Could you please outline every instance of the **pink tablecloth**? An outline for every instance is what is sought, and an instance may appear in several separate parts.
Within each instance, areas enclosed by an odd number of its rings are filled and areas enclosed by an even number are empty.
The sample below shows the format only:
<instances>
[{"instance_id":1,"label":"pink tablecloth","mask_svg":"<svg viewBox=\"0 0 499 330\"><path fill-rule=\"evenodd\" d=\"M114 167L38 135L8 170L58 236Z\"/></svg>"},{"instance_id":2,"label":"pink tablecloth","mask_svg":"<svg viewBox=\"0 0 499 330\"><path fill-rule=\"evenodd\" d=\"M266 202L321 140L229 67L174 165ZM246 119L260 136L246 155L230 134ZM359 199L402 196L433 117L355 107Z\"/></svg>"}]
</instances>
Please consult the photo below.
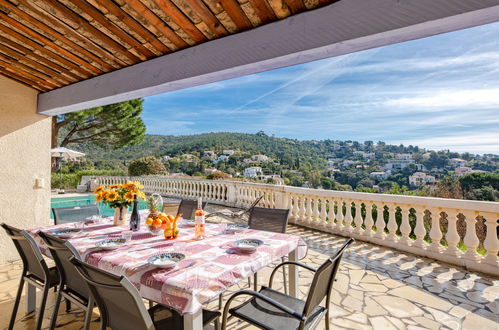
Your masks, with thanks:
<instances>
[{"instance_id":1,"label":"pink tablecloth","mask_svg":"<svg viewBox=\"0 0 499 330\"><path fill-rule=\"evenodd\" d=\"M121 237L121 232L128 229L127 226L115 227L109 223L87 226L83 234L69 240L86 261L93 265L117 275L125 275L138 289L142 297L173 308L183 314L196 313L202 305L241 280L250 276L259 270L286 255L297 248L298 258L302 258L306 252L306 245L298 236L253 230L247 230L241 234L221 234L222 227L217 224L206 224L207 237L200 241L194 240L194 228L190 227L181 228L180 236L174 240L166 240L161 236L155 236L147 232L146 226L142 223L142 230L134 233L130 244L113 251L96 251L92 249L98 241L110 237ZM178 264L175 271L160 269L147 265L147 258L163 252L179 252L185 254L185 259ZM231 243L240 238L257 238L264 241L265 245L259 247L255 253L246 255L230 253ZM52 229L71 226L71 223L29 230L44 253L49 255L41 239L36 234L39 230L48 231Z\"/></svg>"}]
</instances>

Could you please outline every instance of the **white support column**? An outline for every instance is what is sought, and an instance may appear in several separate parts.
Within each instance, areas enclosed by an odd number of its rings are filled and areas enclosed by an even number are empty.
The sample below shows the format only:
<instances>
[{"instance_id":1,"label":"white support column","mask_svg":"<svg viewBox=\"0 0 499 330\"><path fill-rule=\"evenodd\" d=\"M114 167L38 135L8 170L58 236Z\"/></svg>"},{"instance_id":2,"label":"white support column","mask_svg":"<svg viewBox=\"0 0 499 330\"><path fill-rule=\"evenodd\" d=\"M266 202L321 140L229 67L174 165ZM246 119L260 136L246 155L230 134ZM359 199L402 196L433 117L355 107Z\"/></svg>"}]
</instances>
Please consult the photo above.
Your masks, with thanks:
<instances>
[{"instance_id":1,"label":"white support column","mask_svg":"<svg viewBox=\"0 0 499 330\"><path fill-rule=\"evenodd\" d=\"M184 325L183 329L186 330L202 330L203 328L202 308L196 312L197 313L183 315L183 325Z\"/></svg>"},{"instance_id":2,"label":"white support column","mask_svg":"<svg viewBox=\"0 0 499 330\"><path fill-rule=\"evenodd\" d=\"M362 205L361 201L357 200L355 202L355 215L354 222L356 226L354 230L354 232L360 235L363 231L362 225L364 220L363 220L361 212L362 210Z\"/></svg>"},{"instance_id":3,"label":"white support column","mask_svg":"<svg viewBox=\"0 0 499 330\"><path fill-rule=\"evenodd\" d=\"M386 235L385 235L384 231L385 227L384 214L384 203L375 204L377 205L377 215L375 223L375 228L376 226L377 232L375 233L375 237L379 238L384 239Z\"/></svg>"},{"instance_id":4,"label":"white support column","mask_svg":"<svg viewBox=\"0 0 499 330\"><path fill-rule=\"evenodd\" d=\"M351 212L352 206L352 200L349 199L345 201L346 206L345 223L345 230L347 233L351 233L353 231L352 224L353 219L352 214L352 210Z\"/></svg>"},{"instance_id":5,"label":"white support column","mask_svg":"<svg viewBox=\"0 0 499 330\"><path fill-rule=\"evenodd\" d=\"M389 232L387 236L388 239L394 241L398 240L398 238L396 234L398 227L397 223L396 222L396 204L392 203L388 205L389 209L388 208L389 216L387 228Z\"/></svg>"},{"instance_id":6,"label":"white support column","mask_svg":"<svg viewBox=\"0 0 499 330\"><path fill-rule=\"evenodd\" d=\"M484 247L488 253L484 259L486 263L493 265L497 267L498 263L497 254L499 250L499 240L497 234L497 228L498 224L497 221L499 218L499 213L493 213L485 212L481 214L485 218L487 231L486 237L484 241Z\"/></svg>"},{"instance_id":7,"label":"white support column","mask_svg":"<svg viewBox=\"0 0 499 330\"><path fill-rule=\"evenodd\" d=\"M401 218L402 216L400 229L402 236L400 242L408 246L412 245L412 241L410 238L411 229L409 219L410 207L405 205L401 205Z\"/></svg>"},{"instance_id":8,"label":"white support column","mask_svg":"<svg viewBox=\"0 0 499 330\"><path fill-rule=\"evenodd\" d=\"M414 243L414 245L420 247L424 247L425 245L424 238L426 234L426 231L424 225L425 208L423 207L414 208L416 209L416 226L414 230L414 234L416 235L416 239Z\"/></svg>"},{"instance_id":9,"label":"white support column","mask_svg":"<svg viewBox=\"0 0 499 330\"><path fill-rule=\"evenodd\" d=\"M431 216L432 223L430 231L430 237L432 241L430 246L429 249L436 252L440 252L442 248L440 241L441 241L442 237L443 236L440 227L441 208L430 208Z\"/></svg>"},{"instance_id":10,"label":"white support column","mask_svg":"<svg viewBox=\"0 0 499 330\"><path fill-rule=\"evenodd\" d=\"M457 247L458 242L459 244L460 238L457 231L457 226L456 226L459 214L460 214L460 210L450 210L456 212L453 214L447 213L448 226L448 230L445 238L448 244L447 248L446 253L450 254L454 256L461 256L461 251Z\"/></svg>"},{"instance_id":11,"label":"white support column","mask_svg":"<svg viewBox=\"0 0 499 330\"><path fill-rule=\"evenodd\" d=\"M365 203L366 207L366 213L365 224L364 235L366 235L368 237L372 237L373 233L374 233L372 228L374 224L374 222L372 216L372 204L371 202L367 202Z\"/></svg>"},{"instance_id":12,"label":"white support column","mask_svg":"<svg viewBox=\"0 0 499 330\"><path fill-rule=\"evenodd\" d=\"M466 233L463 241L467 249L463 257L470 260L475 261L479 260L481 257L476 250L479 244L479 240L476 233L476 220L477 214L472 211L462 211L463 215L465 216L466 226Z\"/></svg>"}]
</instances>

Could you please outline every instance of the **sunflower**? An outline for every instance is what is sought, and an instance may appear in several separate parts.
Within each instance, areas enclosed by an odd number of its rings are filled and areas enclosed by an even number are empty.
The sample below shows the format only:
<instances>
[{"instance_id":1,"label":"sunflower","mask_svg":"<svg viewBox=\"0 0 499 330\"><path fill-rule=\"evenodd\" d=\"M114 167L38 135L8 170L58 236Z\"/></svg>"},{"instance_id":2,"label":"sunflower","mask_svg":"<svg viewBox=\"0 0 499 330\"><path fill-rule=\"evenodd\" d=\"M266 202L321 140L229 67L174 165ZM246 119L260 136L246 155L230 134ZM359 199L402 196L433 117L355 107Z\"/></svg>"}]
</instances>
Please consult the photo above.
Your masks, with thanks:
<instances>
[{"instance_id":1,"label":"sunflower","mask_svg":"<svg viewBox=\"0 0 499 330\"><path fill-rule=\"evenodd\" d=\"M108 193L107 191L106 197L107 201L111 202L116 200L118 197L118 193L114 191L109 191Z\"/></svg>"},{"instance_id":2,"label":"sunflower","mask_svg":"<svg viewBox=\"0 0 499 330\"><path fill-rule=\"evenodd\" d=\"M123 185L121 184L112 184L114 185L110 185L109 188L112 189L122 188Z\"/></svg>"},{"instance_id":3,"label":"sunflower","mask_svg":"<svg viewBox=\"0 0 499 330\"><path fill-rule=\"evenodd\" d=\"M137 195L138 197L143 200L146 200L146 194L144 192L140 191L137 193Z\"/></svg>"},{"instance_id":4,"label":"sunflower","mask_svg":"<svg viewBox=\"0 0 499 330\"><path fill-rule=\"evenodd\" d=\"M134 201L135 196L132 192L128 191L130 192L126 192L124 195L124 199L129 202Z\"/></svg>"},{"instance_id":5,"label":"sunflower","mask_svg":"<svg viewBox=\"0 0 499 330\"><path fill-rule=\"evenodd\" d=\"M99 186L95 188L94 193L98 194L99 193L104 190L104 186Z\"/></svg>"},{"instance_id":6,"label":"sunflower","mask_svg":"<svg viewBox=\"0 0 499 330\"><path fill-rule=\"evenodd\" d=\"M96 202L99 202L103 200L103 194L101 193L97 193L96 197L95 195Z\"/></svg>"}]
</instances>

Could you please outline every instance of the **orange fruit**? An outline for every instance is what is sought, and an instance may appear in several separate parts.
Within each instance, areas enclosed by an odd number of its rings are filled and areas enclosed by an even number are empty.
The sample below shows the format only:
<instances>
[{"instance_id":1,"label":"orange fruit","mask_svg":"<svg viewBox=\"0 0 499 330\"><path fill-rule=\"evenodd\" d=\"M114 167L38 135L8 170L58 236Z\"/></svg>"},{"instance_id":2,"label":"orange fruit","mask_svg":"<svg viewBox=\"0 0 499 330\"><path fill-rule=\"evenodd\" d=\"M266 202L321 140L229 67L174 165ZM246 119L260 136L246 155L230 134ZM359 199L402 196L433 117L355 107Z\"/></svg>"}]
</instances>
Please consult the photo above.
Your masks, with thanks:
<instances>
[{"instance_id":1,"label":"orange fruit","mask_svg":"<svg viewBox=\"0 0 499 330\"><path fill-rule=\"evenodd\" d=\"M159 219L154 219L153 221L153 225L158 225L158 226L162 224L162 221Z\"/></svg>"},{"instance_id":2,"label":"orange fruit","mask_svg":"<svg viewBox=\"0 0 499 330\"><path fill-rule=\"evenodd\" d=\"M148 225L152 225L154 220L151 218L147 218L146 221L147 226Z\"/></svg>"}]
</instances>

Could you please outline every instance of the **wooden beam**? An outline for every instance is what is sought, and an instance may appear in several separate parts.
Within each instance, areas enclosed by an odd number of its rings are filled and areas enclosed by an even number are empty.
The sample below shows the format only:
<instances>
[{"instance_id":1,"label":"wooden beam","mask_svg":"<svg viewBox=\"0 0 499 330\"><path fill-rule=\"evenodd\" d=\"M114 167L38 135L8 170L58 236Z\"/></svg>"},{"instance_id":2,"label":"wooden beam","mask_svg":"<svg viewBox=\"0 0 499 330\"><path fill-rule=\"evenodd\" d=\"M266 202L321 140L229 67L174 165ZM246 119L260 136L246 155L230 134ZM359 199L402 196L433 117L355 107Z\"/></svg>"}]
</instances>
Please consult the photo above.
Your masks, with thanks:
<instances>
[{"instance_id":1,"label":"wooden beam","mask_svg":"<svg viewBox=\"0 0 499 330\"><path fill-rule=\"evenodd\" d=\"M288 7L289 7L292 14L295 14L303 11L307 9L306 8L302 0L284 0L284 1Z\"/></svg>"},{"instance_id":2,"label":"wooden beam","mask_svg":"<svg viewBox=\"0 0 499 330\"><path fill-rule=\"evenodd\" d=\"M38 100L38 112L47 115L59 114L200 85L246 75L359 51L499 21L499 5L497 0L471 1L467 0L427 0L409 1L389 0L348 0L303 13L241 33L214 40L142 63L41 94ZM387 12L397 19L387 19Z\"/></svg>"},{"instance_id":3,"label":"wooden beam","mask_svg":"<svg viewBox=\"0 0 499 330\"><path fill-rule=\"evenodd\" d=\"M12 67L0 60L0 72L4 75L9 78L12 78L29 86L41 91L47 91L50 89L34 81L24 74L20 75L22 74L17 70L12 68Z\"/></svg>"},{"instance_id":4,"label":"wooden beam","mask_svg":"<svg viewBox=\"0 0 499 330\"><path fill-rule=\"evenodd\" d=\"M22 73L22 76L30 80L39 84L39 85L48 87L49 89L53 89L59 87L59 86L47 80L48 79L41 78L37 76L42 74L25 65L13 59L0 54L0 65L1 65L11 71L19 73Z\"/></svg>"},{"instance_id":5,"label":"wooden beam","mask_svg":"<svg viewBox=\"0 0 499 330\"><path fill-rule=\"evenodd\" d=\"M40 60L44 63L49 63L54 60L64 65L68 65L70 68L74 64L66 60L58 55L47 49L46 49L37 43L6 26L0 23L0 31L2 31L13 38L19 41L23 44L18 46L23 47L26 45L31 47L52 60ZM61 72L69 77L78 81L82 78L58 63L54 66L61 68ZM31 53L35 54L32 50ZM88 73L87 75L84 77L88 77ZM69 62L69 65L66 63Z\"/></svg>"},{"instance_id":6,"label":"wooden beam","mask_svg":"<svg viewBox=\"0 0 499 330\"><path fill-rule=\"evenodd\" d=\"M227 13L232 20L241 31L249 29L253 27L251 22L246 15L239 4L236 0L219 0L223 8Z\"/></svg>"},{"instance_id":7,"label":"wooden beam","mask_svg":"<svg viewBox=\"0 0 499 330\"><path fill-rule=\"evenodd\" d=\"M228 32L218 19L216 17L207 7L201 0L185 0L189 7L193 10L195 14L201 18L201 19L215 36L220 37L227 36Z\"/></svg>"},{"instance_id":8,"label":"wooden beam","mask_svg":"<svg viewBox=\"0 0 499 330\"><path fill-rule=\"evenodd\" d=\"M168 16L184 31L197 43L205 42L207 39L205 36L170 0L153 0L158 7Z\"/></svg>"},{"instance_id":9,"label":"wooden beam","mask_svg":"<svg viewBox=\"0 0 499 330\"><path fill-rule=\"evenodd\" d=\"M92 25L83 18L55 0L34 0L34 2L39 8L56 17L60 16L75 23L75 29L78 31L82 30L91 35L99 42L105 45L117 53L120 54L126 58L128 64L134 64L142 60L140 57L132 53L125 47ZM119 38L125 38L127 37L133 40L135 40L129 36L118 28L117 28L106 19L97 11L98 15L95 17L89 14L93 19L101 18L102 20L98 22L104 26L108 30L114 34ZM76 6L88 14L84 9L93 8L85 2L78 0L72 0L72 4ZM137 46L138 48L143 47L145 53L149 52L153 57L153 54L139 43L135 41L138 45L129 44L133 47ZM128 43L129 41L122 39ZM83 8L79 7L81 4Z\"/></svg>"},{"instance_id":10,"label":"wooden beam","mask_svg":"<svg viewBox=\"0 0 499 330\"><path fill-rule=\"evenodd\" d=\"M252 6L262 22L264 24L268 23L277 19L275 14L274 12L266 0L250 0L250 2Z\"/></svg>"},{"instance_id":11,"label":"wooden beam","mask_svg":"<svg viewBox=\"0 0 499 330\"><path fill-rule=\"evenodd\" d=\"M170 52L169 48L157 39L157 37L143 26L133 19L129 14L125 12L118 6L111 1L103 0L94 0L99 6L106 9L110 14L114 16L118 19L129 28L154 47L158 51L162 54Z\"/></svg>"}]
</instances>

